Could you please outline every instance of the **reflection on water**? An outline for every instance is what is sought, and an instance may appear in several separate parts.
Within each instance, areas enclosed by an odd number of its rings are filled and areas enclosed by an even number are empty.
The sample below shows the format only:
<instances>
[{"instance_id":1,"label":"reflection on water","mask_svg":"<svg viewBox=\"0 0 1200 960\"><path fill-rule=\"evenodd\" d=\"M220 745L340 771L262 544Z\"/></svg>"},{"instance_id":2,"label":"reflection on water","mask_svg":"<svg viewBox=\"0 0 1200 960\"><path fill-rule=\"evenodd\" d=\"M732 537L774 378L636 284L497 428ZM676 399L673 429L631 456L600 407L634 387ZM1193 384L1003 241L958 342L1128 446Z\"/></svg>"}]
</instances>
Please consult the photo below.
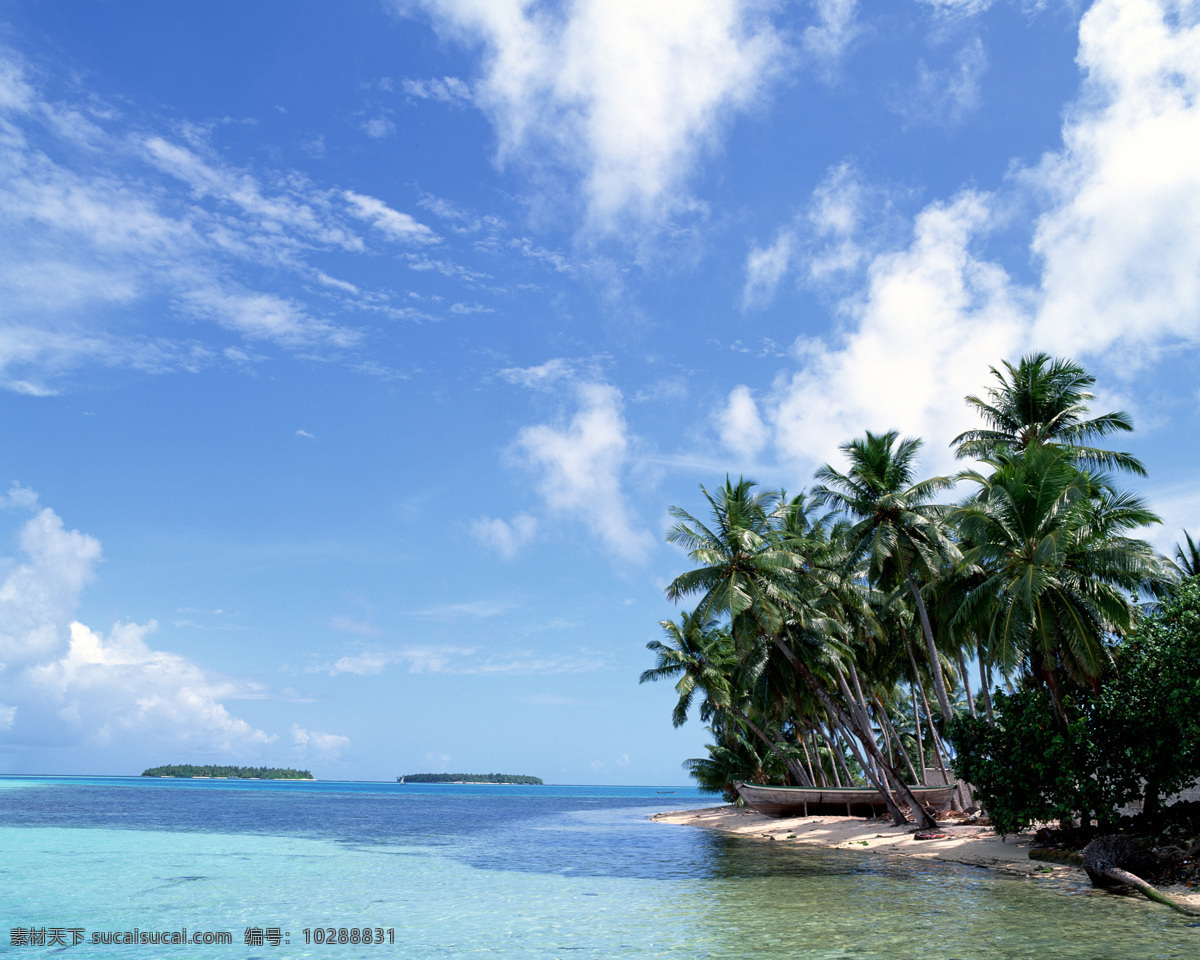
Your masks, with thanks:
<instances>
[{"instance_id":1,"label":"reflection on water","mask_svg":"<svg viewBox=\"0 0 1200 960\"><path fill-rule=\"evenodd\" d=\"M635 957L872 960L915 958L1060 958L1093 960L1200 957L1200 931L1165 909L1056 881L1007 878L987 870L729 836L646 821L649 811L680 805L677 798L487 794L405 794L392 791L299 791L267 786L250 790L142 789L138 784L85 784L5 791L0 799L0 913L7 925L71 925L94 929L231 929L234 947L207 946L176 954L214 960L237 957L486 957L490 960ZM304 927L380 926L394 928L397 943L387 947L303 946ZM269 925L292 932L289 948L247 948L241 940L245 927ZM150 957L145 948L82 944L70 956L115 959ZM41 952L9 946L5 929L0 955L42 956Z\"/></svg>"}]
</instances>

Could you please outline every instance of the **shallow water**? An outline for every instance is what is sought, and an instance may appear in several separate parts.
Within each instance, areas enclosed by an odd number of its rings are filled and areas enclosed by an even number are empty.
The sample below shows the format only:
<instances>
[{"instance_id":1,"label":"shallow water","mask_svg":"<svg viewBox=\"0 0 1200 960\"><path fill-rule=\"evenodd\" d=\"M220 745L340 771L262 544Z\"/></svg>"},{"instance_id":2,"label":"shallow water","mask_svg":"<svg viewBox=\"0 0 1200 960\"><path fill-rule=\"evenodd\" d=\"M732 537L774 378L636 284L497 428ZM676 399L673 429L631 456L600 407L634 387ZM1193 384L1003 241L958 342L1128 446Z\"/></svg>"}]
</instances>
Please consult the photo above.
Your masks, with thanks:
<instances>
[{"instance_id":1,"label":"shallow water","mask_svg":"<svg viewBox=\"0 0 1200 960\"><path fill-rule=\"evenodd\" d=\"M1166 958L1200 957L1200 928L1161 908L1054 881L1013 879L978 869L752 840L646 821L652 811L707 804L686 787L671 797L647 788L400 787L388 784L295 784L80 779L51 781L0 777L0 956L45 957L62 946L12 946L12 928L83 929L85 941L66 950L70 957L368 957L609 958L613 957L818 958ZM94 932L148 930L229 931L232 945L118 945L89 943ZM393 930L385 944L305 944L304 929ZM291 944L246 945L244 931L275 927Z\"/></svg>"}]
</instances>

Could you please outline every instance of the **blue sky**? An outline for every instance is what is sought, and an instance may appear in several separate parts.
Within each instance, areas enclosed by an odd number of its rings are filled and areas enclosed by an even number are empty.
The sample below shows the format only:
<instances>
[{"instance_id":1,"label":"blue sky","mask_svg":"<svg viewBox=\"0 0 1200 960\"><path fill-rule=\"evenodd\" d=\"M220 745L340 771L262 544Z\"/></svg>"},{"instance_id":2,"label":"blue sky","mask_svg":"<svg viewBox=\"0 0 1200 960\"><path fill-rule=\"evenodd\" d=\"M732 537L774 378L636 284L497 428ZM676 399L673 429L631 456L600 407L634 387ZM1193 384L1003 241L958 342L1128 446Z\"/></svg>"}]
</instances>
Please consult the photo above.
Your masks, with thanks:
<instances>
[{"instance_id":1,"label":"blue sky","mask_svg":"<svg viewBox=\"0 0 1200 960\"><path fill-rule=\"evenodd\" d=\"M664 541L670 504L700 510L700 489L733 472L796 491L855 434L894 428L925 439L927 472L951 470L950 438L974 424L961 398L985 385L989 366L1036 349L1074 357L1098 375L1102 407L1129 409L1139 428L1127 444L1151 469L1140 488L1166 522L1148 534L1163 551L1200 522L1197 361L1200 310L1200 4L1165 0L862 2L435 0L349 3L0 3L0 485L0 738L0 773L135 773L155 763L218 761L306 766L323 778L383 779L425 770L525 772L555 782L678 783L706 737L697 720L673 731L670 686L638 686L659 621L675 614L662 589L688 562Z\"/></svg>"}]
</instances>

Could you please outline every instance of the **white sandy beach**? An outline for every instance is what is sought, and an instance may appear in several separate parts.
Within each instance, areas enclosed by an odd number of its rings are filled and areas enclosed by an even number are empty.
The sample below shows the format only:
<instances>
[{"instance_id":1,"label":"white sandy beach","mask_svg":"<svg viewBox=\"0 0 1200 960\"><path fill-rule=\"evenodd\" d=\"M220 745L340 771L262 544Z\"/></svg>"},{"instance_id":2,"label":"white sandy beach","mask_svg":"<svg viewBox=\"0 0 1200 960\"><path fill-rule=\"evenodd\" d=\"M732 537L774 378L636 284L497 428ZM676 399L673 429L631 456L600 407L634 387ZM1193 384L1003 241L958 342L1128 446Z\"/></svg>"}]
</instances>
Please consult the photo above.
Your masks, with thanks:
<instances>
[{"instance_id":1,"label":"white sandy beach","mask_svg":"<svg viewBox=\"0 0 1200 960\"><path fill-rule=\"evenodd\" d=\"M964 864L1025 876L1054 874L1086 881L1086 875L1081 867L1029 859L1032 836L1024 834L1001 838L988 826L961 825L952 821L943 822L936 831L925 832L938 838L919 840L911 827L895 827L887 820L831 816L773 818L748 810L739 810L729 804L713 807L656 814L651 819L661 822L711 829L774 842L810 844L846 850L868 850L917 858ZM1178 900L1200 907L1200 892L1178 885L1163 889Z\"/></svg>"}]
</instances>

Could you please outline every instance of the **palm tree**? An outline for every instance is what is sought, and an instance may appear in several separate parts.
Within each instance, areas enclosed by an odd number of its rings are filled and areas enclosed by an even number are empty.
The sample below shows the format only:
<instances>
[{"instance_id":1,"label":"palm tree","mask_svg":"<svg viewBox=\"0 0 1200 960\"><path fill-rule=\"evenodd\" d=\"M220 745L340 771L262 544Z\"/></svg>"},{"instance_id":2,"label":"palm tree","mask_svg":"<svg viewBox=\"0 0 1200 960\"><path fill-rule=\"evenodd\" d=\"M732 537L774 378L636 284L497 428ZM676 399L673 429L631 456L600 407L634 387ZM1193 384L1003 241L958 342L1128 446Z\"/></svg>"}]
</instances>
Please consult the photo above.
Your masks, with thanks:
<instances>
[{"instance_id":1,"label":"palm tree","mask_svg":"<svg viewBox=\"0 0 1200 960\"><path fill-rule=\"evenodd\" d=\"M827 579L812 561L830 548L824 520L814 520L807 499L753 492L754 484L741 478L735 485L728 478L715 497L700 487L711 507L712 519L708 525L676 506L670 510L679 522L669 532L667 541L684 545L698 567L675 578L666 590L672 600L701 593L694 617L729 616L736 649L747 661L763 657L762 644L769 643L779 650L830 716L854 733L925 827L932 821L879 752L869 729L863 730L859 719L839 706L820 675L824 668L816 662L836 654L837 638L844 630L827 609ZM895 820L906 822L885 783L879 789ZM803 662L798 650L817 667L816 672Z\"/></svg>"},{"instance_id":2,"label":"palm tree","mask_svg":"<svg viewBox=\"0 0 1200 960\"><path fill-rule=\"evenodd\" d=\"M1019 455L1003 449L987 462L995 469L990 477L971 470L962 476L979 485L979 492L953 515L969 546L965 552L965 563L982 576L967 593L955 618L976 628L1007 674L1022 664L1049 686L1060 720L1066 722L1058 687L1062 671L1082 684L1095 681L1108 661L1107 634L1128 632L1137 611L1131 595L1140 589L1160 587L1165 571L1148 543L1126 536L1132 530L1159 521L1139 497L1114 491L1106 479L1079 470L1075 452L1065 447L1034 446Z\"/></svg>"},{"instance_id":3,"label":"palm tree","mask_svg":"<svg viewBox=\"0 0 1200 960\"><path fill-rule=\"evenodd\" d=\"M718 627L715 620L703 616L699 610L691 614L683 613L678 624L669 620L659 622L670 642L650 641L646 647L656 655L656 666L641 673L640 683L679 677L675 687L679 697L672 714L673 725L679 727L685 723L696 693L704 694L700 709L700 720L707 721L720 713L728 713L749 729L784 765L801 786L813 786L802 767L783 752L779 746L748 714L738 702L745 699L745 687L734 680L739 667L729 632Z\"/></svg>"},{"instance_id":4,"label":"palm tree","mask_svg":"<svg viewBox=\"0 0 1200 960\"><path fill-rule=\"evenodd\" d=\"M711 528L681 508L672 506L669 513L678 520L667 535L668 542L683 546L700 566L675 578L666 590L667 598L675 602L688 595L702 594L696 609L698 616L711 617L726 613L733 621L747 614L764 623L778 623L789 596L794 559L786 543L777 536L772 522L778 518L779 496L768 492L753 493L754 483L741 478L735 485L728 478L714 497L701 485L701 491L711 507Z\"/></svg>"},{"instance_id":5,"label":"palm tree","mask_svg":"<svg viewBox=\"0 0 1200 960\"><path fill-rule=\"evenodd\" d=\"M1071 448L1082 466L1106 469L1120 469L1144 476L1146 471L1142 463L1130 454L1101 449L1086 445L1090 440L1133 429L1131 418L1123 411L1110 412L1096 417L1088 417L1095 377L1078 364L1066 359L1053 359L1044 353L1026 355L1015 367L1007 361L1002 362L1007 374L993 367L989 369L1000 386L986 389L990 403L973 395L966 398L990 428L966 431L951 441L959 458L988 459L1004 446L1020 452L1036 445L1052 444Z\"/></svg>"},{"instance_id":6,"label":"palm tree","mask_svg":"<svg viewBox=\"0 0 1200 960\"><path fill-rule=\"evenodd\" d=\"M1174 565L1181 575L1186 578L1200 576L1200 542L1194 541L1188 530L1183 531L1186 543L1186 548L1181 544L1176 545L1176 559Z\"/></svg>"},{"instance_id":7,"label":"palm tree","mask_svg":"<svg viewBox=\"0 0 1200 960\"><path fill-rule=\"evenodd\" d=\"M953 486L953 480L942 476L914 482L915 462L922 443L919 439L904 439L897 446L898 432L892 430L880 436L867 432L864 437L841 445L850 461L850 469L844 474L827 464L817 471L816 478L823 482L812 491L817 502L838 508L855 522L846 532L847 567L867 559L869 576L873 583L885 581L889 574L898 574L914 598L927 648L935 692L946 721L953 715L928 612L913 571L933 581L942 565L958 560L958 551L945 532L943 522L948 508L930 502L936 494Z\"/></svg>"}]
</instances>

